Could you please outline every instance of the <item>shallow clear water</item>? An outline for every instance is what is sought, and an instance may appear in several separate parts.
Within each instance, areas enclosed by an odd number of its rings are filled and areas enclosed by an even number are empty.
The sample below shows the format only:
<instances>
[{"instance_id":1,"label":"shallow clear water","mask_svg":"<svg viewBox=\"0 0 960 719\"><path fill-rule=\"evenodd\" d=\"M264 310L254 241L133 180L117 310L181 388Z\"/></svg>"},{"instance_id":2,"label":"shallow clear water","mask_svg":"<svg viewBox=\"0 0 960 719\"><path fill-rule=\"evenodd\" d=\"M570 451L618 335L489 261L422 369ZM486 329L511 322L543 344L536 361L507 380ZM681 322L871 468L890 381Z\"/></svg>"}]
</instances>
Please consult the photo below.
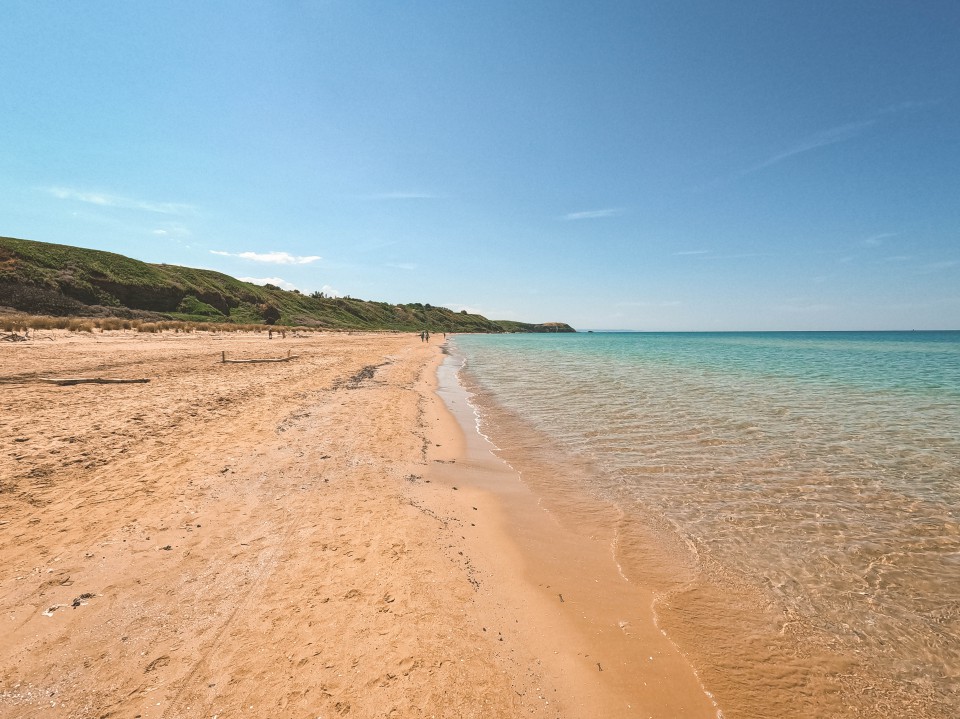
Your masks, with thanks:
<instances>
[{"instance_id":1,"label":"shallow clear water","mask_svg":"<svg viewBox=\"0 0 960 719\"><path fill-rule=\"evenodd\" d=\"M456 336L452 346L464 359L469 380L496 403L558 441L569 452L591 460L601 471L582 478L586 488L614 500L627 512L641 506L667 519L693 548L701 565L720 567L746 579L786 613L799 618L857 656L892 683L919 687L944 706L959 701L960 643L960 332L856 333L606 333L563 335ZM496 442L496 426L485 428Z\"/></svg>"}]
</instances>

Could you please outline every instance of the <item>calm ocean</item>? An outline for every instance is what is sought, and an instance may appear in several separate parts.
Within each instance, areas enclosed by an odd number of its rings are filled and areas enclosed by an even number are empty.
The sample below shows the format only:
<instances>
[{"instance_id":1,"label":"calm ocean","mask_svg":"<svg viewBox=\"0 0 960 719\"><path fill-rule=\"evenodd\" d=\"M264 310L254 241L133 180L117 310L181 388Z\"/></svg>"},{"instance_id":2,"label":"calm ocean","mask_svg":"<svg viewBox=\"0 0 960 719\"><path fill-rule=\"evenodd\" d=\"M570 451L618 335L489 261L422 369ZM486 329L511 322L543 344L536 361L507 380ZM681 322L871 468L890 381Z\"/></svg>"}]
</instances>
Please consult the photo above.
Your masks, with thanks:
<instances>
[{"instance_id":1,"label":"calm ocean","mask_svg":"<svg viewBox=\"0 0 960 719\"><path fill-rule=\"evenodd\" d=\"M464 364L463 381L475 393L484 432L501 448L520 430L552 440L551 454L592 469L577 476L583 491L615 503L627 517L669 529L643 534L686 549L683 564L694 567L680 591L664 598L663 623L696 664L758 664L744 677L780 662L786 691L804 692L806 673L828 670L810 658L826 653L839 659L828 671L854 716L940 716L960 705L960 332L835 332L827 333L594 333L538 335L456 335L450 349ZM733 603L747 596L770 618L771 637L784 646L765 659L754 643L727 636L752 618L715 617L709 626L688 627L703 621L704 607L722 606L689 589L698 582ZM630 557L619 558L631 579ZM720 683L733 669L712 673ZM709 689L710 667L701 666Z\"/></svg>"}]
</instances>

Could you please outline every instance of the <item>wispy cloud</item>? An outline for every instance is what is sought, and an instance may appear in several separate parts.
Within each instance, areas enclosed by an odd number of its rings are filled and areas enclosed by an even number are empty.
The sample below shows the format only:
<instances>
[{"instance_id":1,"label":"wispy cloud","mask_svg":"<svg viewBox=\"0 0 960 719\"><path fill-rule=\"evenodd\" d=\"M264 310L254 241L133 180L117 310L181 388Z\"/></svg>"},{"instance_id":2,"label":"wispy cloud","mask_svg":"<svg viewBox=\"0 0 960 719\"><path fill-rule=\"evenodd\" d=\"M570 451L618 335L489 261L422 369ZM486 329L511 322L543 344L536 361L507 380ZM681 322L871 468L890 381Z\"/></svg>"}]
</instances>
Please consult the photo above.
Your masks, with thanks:
<instances>
[{"instance_id":1,"label":"wispy cloud","mask_svg":"<svg viewBox=\"0 0 960 719\"><path fill-rule=\"evenodd\" d=\"M700 259L707 260L722 260L741 259L763 257L767 257L771 256L770 253L740 253L738 254L731 254L723 255L709 254L701 256Z\"/></svg>"},{"instance_id":2,"label":"wispy cloud","mask_svg":"<svg viewBox=\"0 0 960 719\"><path fill-rule=\"evenodd\" d=\"M634 308L656 308L675 307L682 306L683 302L676 300L663 300L659 301L628 301L616 303L615 307Z\"/></svg>"},{"instance_id":3,"label":"wispy cloud","mask_svg":"<svg viewBox=\"0 0 960 719\"><path fill-rule=\"evenodd\" d=\"M778 305L776 309L783 312L796 313L821 313L831 311L837 309L832 305L821 303L810 303L808 304L786 304Z\"/></svg>"},{"instance_id":4,"label":"wispy cloud","mask_svg":"<svg viewBox=\"0 0 960 719\"><path fill-rule=\"evenodd\" d=\"M388 263L384 266L391 268L405 270L409 271L416 270L419 266L415 263L407 262L402 262L398 263Z\"/></svg>"},{"instance_id":5,"label":"wispy cloud","mask_svg":"<svg viewBox=\"0 0 960 719\"><path fill-rule=\"evenodd\" d=\"M926 274L960 267L960 260L945 260L941 261L928 263L919 267L917 271L920 274Z\"/></svg>"},{"instance_id":6,"label":"wispy cloud","mask_svg":"<svg viewBox=\"0 0 960 719\"><path fill-rule=\"evenodd\" d=\"M604 209L574 212L563 215L561 219L566 220L577 220L607 218L617 216L623 214L624 210L621 208L606 208Z\"/></svg>"},{"instance_id":7,"label":"wispy cloud","mask_svg":"<svg viewBox=\"0 0 960 719\"><path fill-rule=\"evenodd\" d=\"M112 194L86 191L59 186L44 188L47 193L59 199L83 202L99 206L143 211L162 214L179 215L186 215L195 214L197 208L186 203L160 202L136 199Z\"/></svg>"},{"instance_id":8,"label":"wispy cloud","mask_svg":"<svg viewBox=\"0 0 960 719\"><path fill-rule=\"evenodd\" d=\"M428 192L414 191L392 191L387 192L364 194L354 196L360 199L375 200L417 200L444 199L443 195L436 194Z\"/></svg>"},{"instance_id":9,"label":"wispy cloud","mask_svg":"<svg viewBox=\"0 0 960 719\"><path fill-rule=\"evenodd\" d=\"M376 251L381 249L399 244L399 240L373 240L367 243L361 244L357 247L357 249L364 252Z\"/></svg>"},{"instance_id":10,"label":"wispy cloud","mask_svg":"<svg viewBox=\"0 0 960 719\"><path fill-rule=\"evenodd\" d=\"M898 233L880 233L863 239L860 244L869 247L876 247L882 245L888 238L896 237Z\"/></svg>"},{"instance_id":11,"label":"wispy cloud","mask_svg":"<svg viewBox=\"0 0 960 719\"><path fill-rule=\"evenodd\" d=\"M279 277L258 278L248 277L238 277L239 281L247 282L258 285L262 285L271 284L286 290L291 291L297 288L291 283Z\"/></svg>"},{"instance_id":12,"label":"wispy cloud","mask_svg":"<svg viewBox=\"0 0 960 719\"><path fill-rule=\"evenodd\" d=\"M770 167L790 158L831 145L848 141L854 139L876 123L876 119L871 119L840 125L817 133L799 141L794 145L738 173L737 177L742 177Z\"/></svg>"},{"instance_id":13,"label":"wispy cloud","mask_svg":"<svg viewBox=\"0 0 960 719\"><path fill-rule=\"evenodd\" d=\"M801 139L794 144L742 170L692 187L691 191L698 192L717 187L763 170L794 157L832 145L853 140L879 123L891 122L891 116L920 110L942 103L942 99L923 101L910 100L889 105L873 112L863 120L847 123L826 129Z\"/></svg>"},{"instance_id":14,"label":"wispy cloud","mask_svg":"<svg viewBox=\"0 0 960 719\"><path fill-rule=\"evenodd\" d=\"M232 253L224 251L210 250L210 253L215 255L240 258L257 262L274 264L297 265L310 264L323 258L320 256L298 256L292 255L286 252L275 251L263 253L249 252Z\"/></svg>"},{"instance_id":15,"label":"wispy cloud","mask_svg":"<svg viewBox=\"0 0 960 719\"><path fill-rule=\"evenodd\" d=\"M707 250L690 250L686 251L681 251L673 253L674 256L691 256L708 254L710 252Z\"/></svg>"},{"instance_id":16,"label":"wispy cloud","mask_svg":"<svg viewBox=\"0 0 960 719\"><path fill-rule=\"evenodd\" d=\"M326 296L331 297L343 297L344 294L329 285L325 284L320 289Z\"/></svg>"},{"instance_id":17,"label":"wispy cloud","mask_svg":"<svg viewBox=\"0 0 960 719\"><path fill-rule=\"evenodd\" d=\"M156 236L161 237L175 238L175 239L188 237L192 236L190 230L185 226L180 223L166 223L155 229L150 233Z\"/></svg>"},{"instance_id":18,"label":"wispy cloud","mask_svg":"<svg viewBox=\"0 0 960 719\"><path fill-rule=\"evenodd\" d=\"M875 113L878 115L884 115L895 114L923 109L940 104L944 100L940 99L917 101L909 100L887 106L880 109Z\"/></svg>"}]
</instances>

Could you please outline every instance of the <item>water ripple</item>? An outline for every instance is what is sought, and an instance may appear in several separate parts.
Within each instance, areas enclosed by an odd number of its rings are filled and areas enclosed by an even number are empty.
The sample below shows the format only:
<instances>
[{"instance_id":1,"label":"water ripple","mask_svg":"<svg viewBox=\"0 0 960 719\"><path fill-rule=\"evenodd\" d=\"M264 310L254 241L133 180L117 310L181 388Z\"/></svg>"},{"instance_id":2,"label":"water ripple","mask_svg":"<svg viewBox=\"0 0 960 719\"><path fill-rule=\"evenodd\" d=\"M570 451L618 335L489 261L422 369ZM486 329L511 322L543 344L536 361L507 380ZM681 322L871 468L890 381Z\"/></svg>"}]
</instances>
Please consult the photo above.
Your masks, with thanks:
<instances>
[{"instance_id":1,"label":"water ripple","mask_svg":"<svg viewBox=\"0 0 960 719\"><path fill-rule=\"evenodd\" d=\"M591 479L627 508L633 502L657 508L711 559L753 581L781 605L874 661L897 681L932 683L940 694L957 699L960 670L960 333L840 333L803 335L584 335L561 338L457 338L470 374L498 403L605 469L603 477Z\"/></svg>"}]
</instances>

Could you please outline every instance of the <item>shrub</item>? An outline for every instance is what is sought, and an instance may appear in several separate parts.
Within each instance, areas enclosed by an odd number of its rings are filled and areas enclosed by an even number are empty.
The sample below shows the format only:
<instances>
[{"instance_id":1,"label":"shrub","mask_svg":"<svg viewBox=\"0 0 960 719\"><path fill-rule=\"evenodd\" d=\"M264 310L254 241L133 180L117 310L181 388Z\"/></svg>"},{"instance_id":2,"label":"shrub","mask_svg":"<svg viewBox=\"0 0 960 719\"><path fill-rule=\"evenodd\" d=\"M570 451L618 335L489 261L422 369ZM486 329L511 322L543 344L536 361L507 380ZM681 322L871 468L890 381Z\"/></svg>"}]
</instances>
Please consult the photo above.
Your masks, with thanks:
<instances>
[{"instance_id":1,"label":"shrub","mask_svg":"<svg viewBox=\"0 0 960 719\"><path fill-rule=\"evenodd\" d=\"M66 329L72 332L87 332L92 333L94 330L94 323L89 320L83 320L75 318L72 318L67 321Z\"/></svg>"},{"instance_id":2,"label":"shrub","mask_svg":"<svg viewBox=\"0 0 960 719\"><path fill-rule=\"evenodd\" d=\"M177 307L176 312L184 314L211 317L223 317L223 313L219 310L209 304L203 302L193 295L186 295Z\"/></svg>"}]
</instances>

